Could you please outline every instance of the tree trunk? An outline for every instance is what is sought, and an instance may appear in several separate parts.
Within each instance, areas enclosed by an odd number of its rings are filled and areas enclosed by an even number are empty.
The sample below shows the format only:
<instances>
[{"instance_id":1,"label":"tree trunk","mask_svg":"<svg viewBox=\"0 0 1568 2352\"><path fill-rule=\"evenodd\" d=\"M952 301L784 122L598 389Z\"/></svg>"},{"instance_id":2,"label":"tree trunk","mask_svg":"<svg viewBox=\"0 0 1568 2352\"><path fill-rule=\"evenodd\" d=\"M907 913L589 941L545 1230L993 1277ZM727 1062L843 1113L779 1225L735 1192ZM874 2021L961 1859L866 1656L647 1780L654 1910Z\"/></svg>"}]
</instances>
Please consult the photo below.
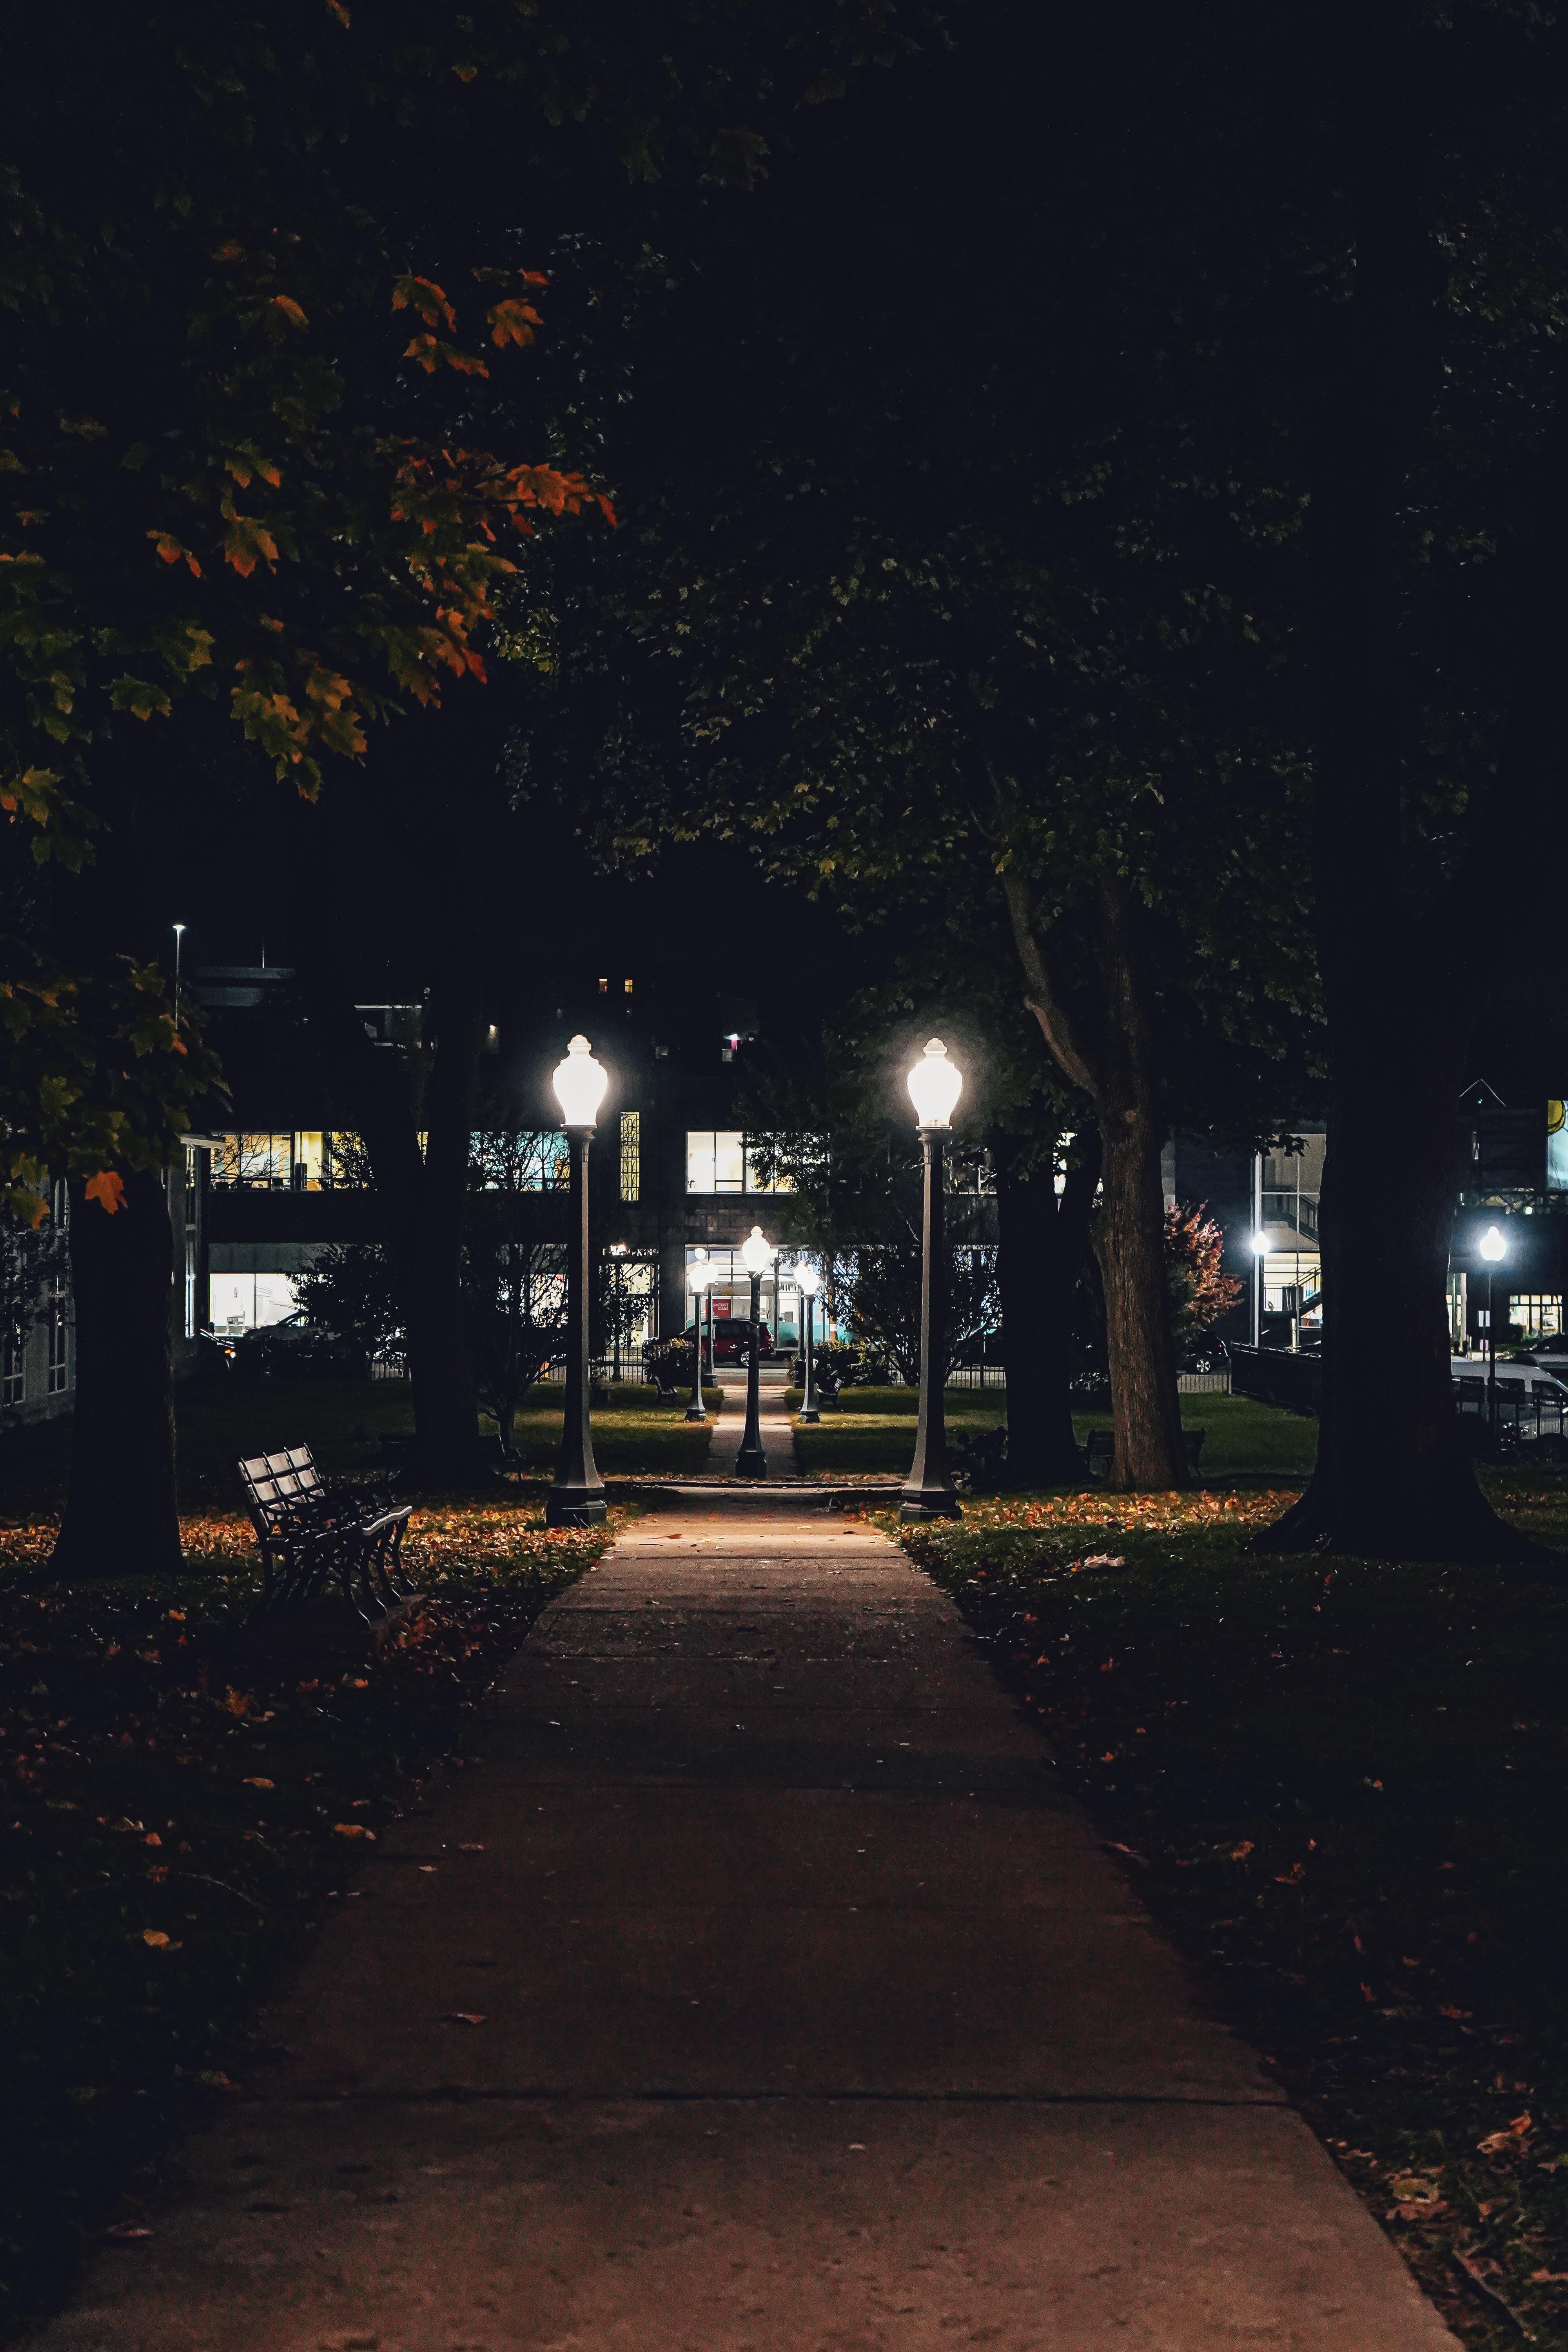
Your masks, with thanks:
<instances>
[{"instance_id":1,"label":"tree trunk","mask_svg":"<svg viewBox=\"0 0 1568 2352\"><path fill-rule=\"evenodd\" d=\"M1543 476L1536 575L1518 583L1517 670L1504 755L1464 866L1424 916L1412 913L1402 788L1407 753L1398 549L1408 483L1440 384L1438 333L1446 265L1423 209L1424 143L1410 101L1405 20L1392 11L1365 42L1349 115L1350 176L1357 214L1354 300L1334 328L1333 374L1315 454L1309 516L1308 583L1318 695L1314 878L1331 1086L1321 1214L1324 1309L1323 1377L1317 1469L1300 1502L1260 1541L1270 1549L1330 1550L1404 1559L1541 1556L1492 1512L1459 1439L1449 1367L1445 1291L1451 1226L1462 1175L1458 1097L1477 1013L1476 991L1457 982L1451 939L1470 906L1494 904L1518 853L1511 833L1550 870L1561 834L1561 528L1565 501L1562 390Z\"/></svg>"},{"instance_id":2,"label":"tree trunk","mask_svg":"<svg viewBox=\"0 0 1568 2352\"><path fill-rule=\"evenodd\" d=\"M1060 1069L1093 1101L1101 1146L1103 1198L1091 1232L1104 1290L1115 1451L1110 1485L1122 1491L1167 1491L1191 1484L1182 1433L1164 1256L1164 1207L1160 1162L1165 1130L1152 994L1140 935L1140 910L1120 881L1106 874L1099 885L1098 1034L1092 1043L1077 1029L1034 931L1027 886L1011 867L1003 875L1003 887L1027 987L1026 1001Z\"/></svg>"},{"instance_id":3,"label":"tree trunk","mask_svg":"<svg viewBox=\"0 0 1568 2352\"><path fill-rule=\"evenodd\" d=\"M484 1036L482 997L476 979L459 974L431 997L437 1029L433 1066L426 1098L426 1147L411 1251L413 1280L409 1297L409 1362L416 1421L415 1475L426 1485L471 1482L478 1456L478 1390L462 1295L461 1267L472 1129Z\"/></svg>"},{"instance_id":4,"label":"tree trunk","mask_svg":"<svg viewBox=\"0 0 1568 2352\"><path fill-rule=\"evenodd\" d=\"M111 1217L73 1183L69 1242L74 1300L76 1378L68 1501L50 1565L55 1573L74 1576L177 1571L183 1562L177 1502L170 1316L174 1260L173 1231L164 1183L158 1174L127 1171L121 1205Z\"/></svg>"},{"instance_id":5,"label":"tree trunk","mask_svg":"<svg viewBox=\"0 0 1568 2352\"><path fill-rule=\"evenodd\" d=\"M1054 1187L1055 1140L1045 1147L1005 1136L995 1144L999 1243L998 1277L1001 1293L1008 1438L1006 1484L1015 1489L1082 1485L1081 1464L1072 1426L1068 1345L1072 1298L1088 1248L1088 1218L1099 1167L1073 1166L1059 1202Z\"/></svg>"}]
</instances>

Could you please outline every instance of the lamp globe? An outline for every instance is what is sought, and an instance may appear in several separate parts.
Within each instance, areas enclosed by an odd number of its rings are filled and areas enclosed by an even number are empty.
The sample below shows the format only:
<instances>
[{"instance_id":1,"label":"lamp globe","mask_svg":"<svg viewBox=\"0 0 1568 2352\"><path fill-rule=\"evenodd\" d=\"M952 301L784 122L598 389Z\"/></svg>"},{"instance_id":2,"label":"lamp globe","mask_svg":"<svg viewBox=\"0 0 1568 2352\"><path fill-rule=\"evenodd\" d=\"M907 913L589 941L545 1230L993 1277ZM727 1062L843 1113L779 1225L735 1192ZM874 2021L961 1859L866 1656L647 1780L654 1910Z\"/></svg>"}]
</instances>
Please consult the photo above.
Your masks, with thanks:
<instances>
[{"instance_id":1,"label":"lamp globe","mask_svg":"<svg viewBox=\"0 0 1568 2352\"><path fill-rule=\"evenodd\" d=\"M918 1126L922 1130L944 1130L950 1127L951 1117L963 1087L963 1075L949 1058L942 1040L932 1038L925 1045L921 1058L908 1074L907 1086L916 1111Z\"/></svg>"},{"instance_id":2,"label":"lamp globe","mask_svg":"<svg viewBox=\"0 0 1568 2352\"><path fill-rule=\"evenodd\" d=\"M570 1040L567 1054L552 1073L552 1084L562 1108L565 1127L592 1130L608 1083L608 1074L594 1057L588 1039L580 1033Z\"/></svg>"}]
</instances>

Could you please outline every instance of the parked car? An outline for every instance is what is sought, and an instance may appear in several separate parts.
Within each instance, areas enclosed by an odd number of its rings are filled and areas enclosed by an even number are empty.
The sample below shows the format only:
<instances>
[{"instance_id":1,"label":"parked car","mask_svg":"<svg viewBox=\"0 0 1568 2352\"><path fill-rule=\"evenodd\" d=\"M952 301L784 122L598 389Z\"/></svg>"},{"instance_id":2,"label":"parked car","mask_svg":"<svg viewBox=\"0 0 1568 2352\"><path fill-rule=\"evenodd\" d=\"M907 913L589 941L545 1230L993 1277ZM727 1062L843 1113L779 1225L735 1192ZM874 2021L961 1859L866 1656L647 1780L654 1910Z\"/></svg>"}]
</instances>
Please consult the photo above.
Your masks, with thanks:
<instances>
[{"instance_id":1,"label":"parked car","mask_svg":"<svg viewBox=\"0 0 1568 2352\"><path fill-rule=\"evenodd\" d=\"M716 1364L742 1363L748 1360L753 1328L749 1318L716 1318L713 1323L713 1356ZM767 1361L776 1352L773 1332L765 1323L760 1322L754 1327L759 1361ZM688 1325L685 1336L689 1342L694 1338L694 1327Z\"/></svg>"}]
</instances>

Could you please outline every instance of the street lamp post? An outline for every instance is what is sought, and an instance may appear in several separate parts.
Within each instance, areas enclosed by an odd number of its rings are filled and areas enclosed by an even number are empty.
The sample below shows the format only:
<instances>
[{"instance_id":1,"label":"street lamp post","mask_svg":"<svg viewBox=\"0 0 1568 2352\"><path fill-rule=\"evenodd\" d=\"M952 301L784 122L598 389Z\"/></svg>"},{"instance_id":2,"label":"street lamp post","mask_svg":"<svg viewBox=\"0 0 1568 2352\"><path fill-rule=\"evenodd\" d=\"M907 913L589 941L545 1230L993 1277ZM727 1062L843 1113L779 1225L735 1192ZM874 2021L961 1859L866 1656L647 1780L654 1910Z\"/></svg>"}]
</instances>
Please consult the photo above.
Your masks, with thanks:
<instances>
[{"instance_id":1,"label":"street lamp post","mask_svg":"<svg viewBox=\"0 0 1568 2352\"><path fill-rule=\"evenodd\" d=\"M607 1083L607 1073L593 1057L588 1040L581 1034L572 1037L566 1056L557 1066L552 1078L561 1107L570 1150L571 1230L568 1257L568 1345L563 1433L555 1482L545 1503L547 1526L581 1526L601 1522L607 1517L605 1492L594 1458L590 1416L588 1370L590 1259L587 1171L590 1142Z\"/></svg>"},{"instance_id":2,"label":"street lamp post","mask_svg":"<svg viewBox=\"0 0 1568 2352\"><path fill-rule=\"evenodd\" d=\"M623 1269L626 1244L611 1244L610 1255L614 1261L615 1283L612 1379L618 1383L621 1378L622 1324L624 1319Z\"/></svg>"},{"instance_id":3,"label":"street lamp post","mask_svg":"<svg viewBox=\"0 0 1568 2352\"><path fill-rule=\"evenodd\" d=\"M176 922L172 927L174 938L174 1024L176 1034L180 1028L180 992L183 936L186 928L185 924Z\"/></svg>"},{"instance_id":4,"label":"street lamp post","mask_svg":"<svg viewBox=\"0 0 1568 2352\"><path fill-rule=\"evenodd\" d=\"M767 1467L760 1433L760 1350L758 1343L762 1276L777 1255L756 1225L740 1253L750 1275L751 1338L748 1353L746 1422L742 1444L735 1463L737 1476L765 1478Z\"/></svg>"},{"instance_id":5,"label":"street lamp post","mask_svg":"<svg viewBox=\"0 0 1568 2352\"><path fill-rule=\"evenodd\" d=\"M689 1278L693 1297L693 1376L691 1394L685 1416L688 1423L704 1423L707 1419L703 1389L702 1322L704 1294L713 1270L705 1263L700 1261L693 1264L689 1272Z\"/></svg>"},{"instance_id":6,"label":"street lamp post","mask_svg":"<svg viewBox=\"0 0 1568 2352\"><path fill-rule=\"evenodd\" d=\"M914 1459L902 1492L901 1518L907 1522L959 1517L959 1501L947 1467L944 1399L942 1379L947 1286L943 1184L943 1144L963 1079L939 1039L931 1039L907 1080L923 1152L924 1181L919 1412Z\"/></svg>"},{"instance_id":7,"label":"street lamp post","mask_svg":"<svg viewBox=\"0 0 1568 2352\"><path fill-rule=\"evenodd\" d=\"M1496 1329L1493 1293L1495 1265L1506 1255L1507 1242L1496 1224L1492 1224L1481 1237L1479 1244L1479 1254L1487 1265L1488 1384L1488 1415L1489 1438L1494 1451L1497 1444Z\"/></svg>"},{"instance_id":8,"label":"street lamp post","mask_svg":"<svg viewBox=\"0 0 1568 2352\"><path fill-rule=\"evenodd\" d=\"M803 1400L799 1419L804 1424L816 1424L820 1418L813 1384L813 1315L815 1296L820 1281L819 1270L811 1264L803 1264L796 1266L796 1279L802 1301L802 1329L804 1362Z\"/></svg>"}]
</instances>

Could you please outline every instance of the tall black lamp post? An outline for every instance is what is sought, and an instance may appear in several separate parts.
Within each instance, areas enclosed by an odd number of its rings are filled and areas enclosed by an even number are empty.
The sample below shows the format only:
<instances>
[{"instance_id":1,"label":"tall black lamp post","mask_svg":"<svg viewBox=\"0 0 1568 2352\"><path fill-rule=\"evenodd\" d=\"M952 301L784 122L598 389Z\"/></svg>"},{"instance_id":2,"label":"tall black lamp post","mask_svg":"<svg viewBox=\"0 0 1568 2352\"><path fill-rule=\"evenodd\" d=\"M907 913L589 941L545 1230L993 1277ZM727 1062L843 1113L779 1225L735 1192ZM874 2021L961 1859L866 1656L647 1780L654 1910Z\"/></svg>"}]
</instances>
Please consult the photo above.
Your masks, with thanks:
<instances>
[{"instance_id":1,"label":"tall black lamp post","mask_svg":"<svg viewBox=\"0 0 1568 2352\"><path fill-rule=\"evenodd\" d=\"M942 1368L944 1350L947 1279L943 1184L943 1144L963 1079L941 1040L931 1039L907 1079L924 1155L924 1190L919 1413L913 1464L902 1491L901 1517L905 1522L959 1517L958 1497L948 1471Z\"/></svg>"},{"instance_id":2,"label":"tall black lamp post","mask_svg":"<svg viewBox=\"0 0 1568 2352\"><path fill-rule=\"evenodd\" d=\"M798 1418L803 1424L816 1424L820 1417L813 1383L813 1315L815 1296L820 1281L819 1270L810 1263L797 1264L795 1276L802 1301L803 1381L803 1402Z\"/></svg>"},{"instance_id":3,"label":"tall black lamp post","mask_svg":"<svg viewBox=\"0 0 1568 2352\"><path fill-rule=\"evenodd\" d=\"M750 1275L751 1336L748 1353L746 1422L742 1444L735 1463L737 1476L765 1478L767 1467L760 1433L760 1350L758 1342L761 1306L761 1283L763 1273L777 1254L763 1234L760 1227L755 1225L740 1253Z\"/></svg>"},{"instance_id":4,"label":"tall black lamp post","mask_svg":"<svg viewBox=\"0 0 1568 2352\"><path fill-rule=\"evenodd\" d=\"M561 1106L570 1150L571 1231L568 1258L568 1346L563 1434L555 1480L546 1502L546 1524L552 1526L580 1526L601 1522L607 1517L605 1492L594 1458L590 1418L588 1368L590 1271L587 1171L590 1142L607 1083L607 1073L593 1057L588 1040L579 1034L570 1041L567 1055L555 1068L552 1080Z\"/></svg>"},{"instance_id":5,"label":"tall black lamp post","mask_svg":"<svg viewBox=\"0 0 1568 2352\"><path fill-rule=\"evenodd\" d=\"M685 1416L688 1423L704 1423L707 1419L703 1389L703 1316L704 1294L713 1271L704 1260L697 1260L689 1269L688 1276L693 1297L693 1378L691 1394Z\"/></svg>"},{"instance_id":6,"label":"tall black lamp post","mask_svg":"<svg viewBox=\"0 0 1568 2352\"><path fill-rule=\"evenodd\" d=\"M1506 1240L1497 1225L1493 1223L1479 1239L1479 1251L1487 1266L1488 1378L1488 1417L1489 1439L1495 1451L1498 1436L1497 1413L1496 1349L1497 1334L1493 1291L1495 1267L1506 1255Z\"/></svg>"}]
</instances>

